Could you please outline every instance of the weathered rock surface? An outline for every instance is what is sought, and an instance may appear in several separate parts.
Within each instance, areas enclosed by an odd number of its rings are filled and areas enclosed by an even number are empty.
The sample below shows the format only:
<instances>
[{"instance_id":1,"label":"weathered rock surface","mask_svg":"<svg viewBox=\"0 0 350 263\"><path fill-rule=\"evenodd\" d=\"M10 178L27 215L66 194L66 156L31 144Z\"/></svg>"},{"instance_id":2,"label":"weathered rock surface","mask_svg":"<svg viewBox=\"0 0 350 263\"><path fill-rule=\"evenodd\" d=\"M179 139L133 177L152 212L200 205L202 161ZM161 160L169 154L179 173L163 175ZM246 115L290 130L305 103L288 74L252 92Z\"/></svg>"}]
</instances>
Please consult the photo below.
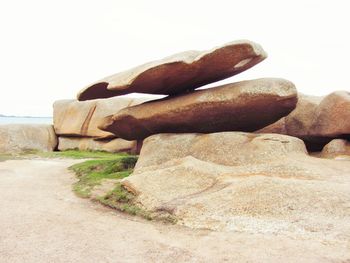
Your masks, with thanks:
<instances>
[{"instance_id":1,"label":"weathered rock surface","mask_svg":"<svg viewBox=\"0 0 350 263\"><path fill-rule=\"evenodd\" d=\"M136 92L139 93L160 94L171 95L194 89L209 83L215 82L237 74L255 65L265 59L267 55L263 49L258 44L245 40L240 41L234 41L207 51L188 51L173 55L157 61L150 62L129 70L110 76L95 83L82 90L78 95L78 100L87 100L99 98L104 98Z\"/></svg>"},{"instance_id":2,"label":"weathered rock surface","mask_svg":"<svg viewBox=\"0 0 350 263\"><path fill-rule=\"evenodd\" d=\"M334 139L326 145L325 146L322 151L320 157L327 158L348 158L350 161L350 142L346 140L342 139Z\"/></svg>"},{"instance_id":3,"label":"weathered rock surface","mask_svg":"<svg viewBox=\"0 0 350 263\"><path fill-rule=\"evenodd\" d=\"M137 148L137 144L136 141L128 141L118 138L113 139L109 140L95 140L92 138L67 137L59 137L58 150L62 151L75 149L82 150L101 151L105 151L114 153L119 152L136 152Z\"/></svg>"},{"instance_id":4,"label":"weathered rock surface","mask_svg":"<svg viewBox=\"0 0 350 263\"><path fill-rule=\"evenodd\" d=\"M298 153L307 154L305 146L302 140L291 136L272 134L255 134L240 132L217 132L219 133L203 134L194 133L180 134L159 134L148 137L144 141L140 156L134 170L156 165L160 165L174 159L184 158L190 156L203 161L228 166L233 166L251 164L257 164L270 162L276 159L282 158L293 153Z\"/></svg>"},{"instance_id":5,"label":"weathered rock surface","mask_svg":"<svg viewBox=\"0 0 350 263\"><path fill-rule=\"evenodd\" d=\"M314 136L318 136L335 138L341 136L346 135L350 135L350 93L346 91L337 91L330 94L323 99L317 108L316 115L315 113L314 119L310 128L309 135Z\"/></svg>"},{"instance_id":6,"label":"weathered rock surface","mask_svg":"<svg viewBox=\"0 0 350 263\"><path fill-rule=\"evenodd\" d=\"M350 96L348 92L344 91L338 91L332 93L325 97L319 97L300 95L296 108L287 116L272 124L257 131L257 133L276 133L289 135L298 137L306 141L306 143L310 144L310 148L320 149L333 138L346 137L350 137Z\"/></svg>"},{"instance_id":7,"label":"weathered rock surface","mask_svg":"<svg viewBox=\"0 0 350 263\"><path fill-rule=\"evenodd\" d=\"M55 102L53 106L54 110L54 126L56 134L66 136L71 136L90 137L101 138L116 137L112 134L98 129L99 122L105 117L118 111L126 107L139 104L148 100L147 98L135 98L119 97L117 98L105 99L80 102L76 100L60 100Z\"/></svg>"},{"instance_id":8,"label":"weathered rock surface","mask_svg":"<svg viewBox=\"0 0 350 263\"><path fill-rule=\"evenodd\" d=\"M314 118L317 108L321 101L322 101L323 97L310 96L299 94L298 97L298 101L295 109L288 115L282 118L276 122L257 131L257 133L276 133L294 136L297 137L306 137L308 134Z\"/></svg>"},{"instance_id":9,"label":"weathered rock surface","mask_svg":"<svg viewBox=\"0 0 350 263\"><path fill-rule=\"evenodd\" d=\"M122 180L124 187L136 194L138 203L146 209L155 213L174 215L180 224L195 228L206 228L220 230L232 230L240 232L281 234L295 238L315 238L334 242L350 240L350 161L330 160L311 157L307 155L303 142L299 139L288 136L273 134L253 134L234 132L209 134L185 134L173 135L169 134L153 135L145 140L136 169L131 176Z\"/></svg>"},{"instance_id":10,"label":"weathered rock surface","mask_svg":"<svg viewBox=\"0 0 350 263\"><path fill-rule=\"evenodd\" d=\"M99 127L104 130L113 133L118 137L130 140L145 138L153 134L170 132L171 133L199 132L204 133L223 131L254 131L276 121L290 112L294 109L297 101L297 95L295 87L291 82L281 79L258 79L229 84L209 89L197 91L178 96L150 102L135 106L126 108L120 111L112 116L106 117Z\"/></svg>"},{"instance_id":11,"label":"weathered rock surface","mask_svg":"<svg viewBox=\"0 0 350 263\"><path fill-rule=\"evenodd\" d=\"M56 148L57 144L57 139L52 125L36 124L2 124L0 127L0 153L16 153L33 150L48 151L52 151Z\"/></svg>"}]
</instances>

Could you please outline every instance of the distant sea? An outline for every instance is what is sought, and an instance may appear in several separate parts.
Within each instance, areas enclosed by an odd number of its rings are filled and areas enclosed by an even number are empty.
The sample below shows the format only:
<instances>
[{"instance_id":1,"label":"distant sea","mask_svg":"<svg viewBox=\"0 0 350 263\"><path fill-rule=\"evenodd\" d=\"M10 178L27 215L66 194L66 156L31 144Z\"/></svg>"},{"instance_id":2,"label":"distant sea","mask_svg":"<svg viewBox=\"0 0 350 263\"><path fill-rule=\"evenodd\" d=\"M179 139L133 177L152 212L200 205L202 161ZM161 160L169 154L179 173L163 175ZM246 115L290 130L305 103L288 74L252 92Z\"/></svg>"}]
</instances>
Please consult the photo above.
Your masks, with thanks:
<instances>
[{"instance_id":1,"label":"distant sea","mask_svg":"<svg viewBox=\"0 0 350 263\"><path fill-rule=\"evenodd\" d=\"M51 117L2 117L1 115L0 120L0 124L53 124L53 118Z\"/></svg>"}]
</instances>

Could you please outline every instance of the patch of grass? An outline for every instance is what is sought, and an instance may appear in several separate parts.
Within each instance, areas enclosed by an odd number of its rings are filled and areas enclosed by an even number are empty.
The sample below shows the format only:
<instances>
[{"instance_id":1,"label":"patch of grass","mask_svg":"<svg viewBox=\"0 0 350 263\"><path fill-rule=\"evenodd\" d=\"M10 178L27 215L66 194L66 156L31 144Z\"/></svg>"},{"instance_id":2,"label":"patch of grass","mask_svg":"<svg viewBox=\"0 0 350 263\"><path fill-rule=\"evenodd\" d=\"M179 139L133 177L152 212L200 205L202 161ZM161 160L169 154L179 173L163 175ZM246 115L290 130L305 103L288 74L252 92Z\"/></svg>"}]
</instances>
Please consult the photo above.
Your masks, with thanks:
<instances>
[{"instance_id":1,"label":"patch of grass","mask_svg":"<svg viewBox=\"0 0 350 263\"><path fill-rule=\"evenodd\" d=\"M18 153L8 154L0 154L0 158L5 159L5 157L1 157L6 155L6 158L17 159L36 158L60 158L81 159L111 159L123 157L131 157L133 156L126 153L113 153L102 151L90 151L70 150L62 151L46 152L35 150L31 150L27 149L22 151ZM133 163L134 158L129 158L128 160Z\"/></svg>"},{"instance_id":2,"label":"patch of grass","mask_svg":"<svg viewBox=\"0 0 350 263\"><path fill-rule=\"evenodd\" d=\"M129 176L132 172L137 160L137 156L135 156L124 154L113 154L112 157L106 157L96 160L90 160L71 166L69 169L75 172L79 180L73 185L74 192L79 196L85 198L90 198L93 188L101 183L105 179L121 179ZM103 196L95 197L96 200L104 205L132 215L138 215L150 220L151 218L150 214L135 204L134 203L135 196L124 188L120 183L116 183L113 189Z\"/></svg>"},{"instance_id":3,"label":"patch of grass","mask_svg":"<svg viewBox=\"0 0 350 263\"><path fill-rule=\"evenodd\" d=\"M78 196L86 198L90 197L91 191L93 187L100 184L103 179L121 179L130 175L135 165L137 160L137 156L133 156L121 154L114 154L113 158L104 158L97 160L91 160L71 166L69 169L75 172L79 180L73 185L73 189Z\"/></svg>"},{"instance_id":4,"label":"patch of grass","mask_svg":"<svg viewBox=\"0 0 350 263\"><path fill-rule=\"evenodd\" d=\"M152 219L151 214L132 203L135 197L132 193L128 192L120 183L117 183L114 189L105 195L105 196L98 199L101 203L105 205L124 212L128 213L128 214L141 216L149 220L151 220Z\"/></svg>"},{"instance_id":5,"label":"patch of grass","mask_svg":"<svg viewBox=\"0 0 350 263\"><path fill-rule=\"evenodd\" d=\"M112 153L101 151L89 151L69 150L65 150L67 151L46 152L34 152L30 153L30 154L42 157L49 158L68 158L77 159L96 158L115 158L115 156L128 156L128 154L126 153Z\"/></svg>"},{"instance_id":6,"label":"patch of grass","mask_svg":"<svg viewBox=\"0 0 350 263\"><path fill-rule=\"evenodd\" d=\"M13 160L15 160L24 159L26 155L30 155L34 152L31 150L23 150L20 152L4 153L0 153L0 161Z\"/></svg>"},{"instance_id":7,"label":"patch of grass","mask_svg":"<svg viewBox=\"0 0 350 263\"><path fill-rule=\"evenodd\" d=\"M14 159L16 159L16 156L10 154L0 153L0 162L3 161Z\"/></svg>"}]
</instances>

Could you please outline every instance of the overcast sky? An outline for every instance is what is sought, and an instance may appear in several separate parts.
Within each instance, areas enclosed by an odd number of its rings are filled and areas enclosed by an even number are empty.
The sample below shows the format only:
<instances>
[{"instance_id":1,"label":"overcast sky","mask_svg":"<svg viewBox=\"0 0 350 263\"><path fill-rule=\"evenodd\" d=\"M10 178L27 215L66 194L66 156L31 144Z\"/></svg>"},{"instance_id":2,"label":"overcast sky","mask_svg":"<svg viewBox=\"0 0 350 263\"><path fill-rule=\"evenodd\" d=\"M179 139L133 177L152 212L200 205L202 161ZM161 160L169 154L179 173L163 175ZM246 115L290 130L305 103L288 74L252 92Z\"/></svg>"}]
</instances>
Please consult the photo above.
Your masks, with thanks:
<instances>
[{"instance_id":1,"label":"overcast sky","mask_svg":"<svg viewBox=\"0 0 350 263\"><path fill-rule=\"evenodd\" d=\"M47 116L52 115L52 104L55 100L75 98L77 92L85 86L104 77L143 63L186 50L206 50L233 40L247 39L260 43L269 55L265 61L245 72L224 81L224 83L263 77L281 77L293 81L300 92L313 95L324 95L338 89L350 90L350 51L350 20L348 0L334 0L330 1L314 0L297 1L265 0L192 1L188 0L165 1L101 0L0 0L0 77L1 83L0 114Z\"/></svg>"}]
</instances>

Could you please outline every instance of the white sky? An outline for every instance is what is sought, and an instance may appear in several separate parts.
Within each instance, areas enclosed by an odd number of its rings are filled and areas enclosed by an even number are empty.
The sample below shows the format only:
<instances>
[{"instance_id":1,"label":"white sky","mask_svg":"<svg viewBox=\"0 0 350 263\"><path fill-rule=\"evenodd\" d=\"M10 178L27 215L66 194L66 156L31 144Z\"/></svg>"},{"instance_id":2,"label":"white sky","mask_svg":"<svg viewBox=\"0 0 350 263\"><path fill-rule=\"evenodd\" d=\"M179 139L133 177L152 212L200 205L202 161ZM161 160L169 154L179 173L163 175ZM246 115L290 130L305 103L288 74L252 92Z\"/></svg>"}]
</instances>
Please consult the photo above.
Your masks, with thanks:
<instances>
[{"instance_id":1,"label":"white sky","mask_svg":"<svg viewBox=\"0 0 350 263\"><path fill-rule=\"evenodd\" d=\"M52 115L52 102L59 99L75 98L77 92L85 86L106 76L152 60L159 59L177 52L194 49L204 50L236 39L249 39L262 45L269 55L265 61L245 72L224 81L227 82L264 77L282 77L293 81L300 92L316 95L324 95L338 89L350 90L350 53L350 1L346 0L323 1L319 0L283 0L230 0L202 1L178 0L174 1L158 0L154 1L116 0L0 0L0 85L1 89L0 104L0 114L47 116Z\"/></svg>"}]
</instances>

